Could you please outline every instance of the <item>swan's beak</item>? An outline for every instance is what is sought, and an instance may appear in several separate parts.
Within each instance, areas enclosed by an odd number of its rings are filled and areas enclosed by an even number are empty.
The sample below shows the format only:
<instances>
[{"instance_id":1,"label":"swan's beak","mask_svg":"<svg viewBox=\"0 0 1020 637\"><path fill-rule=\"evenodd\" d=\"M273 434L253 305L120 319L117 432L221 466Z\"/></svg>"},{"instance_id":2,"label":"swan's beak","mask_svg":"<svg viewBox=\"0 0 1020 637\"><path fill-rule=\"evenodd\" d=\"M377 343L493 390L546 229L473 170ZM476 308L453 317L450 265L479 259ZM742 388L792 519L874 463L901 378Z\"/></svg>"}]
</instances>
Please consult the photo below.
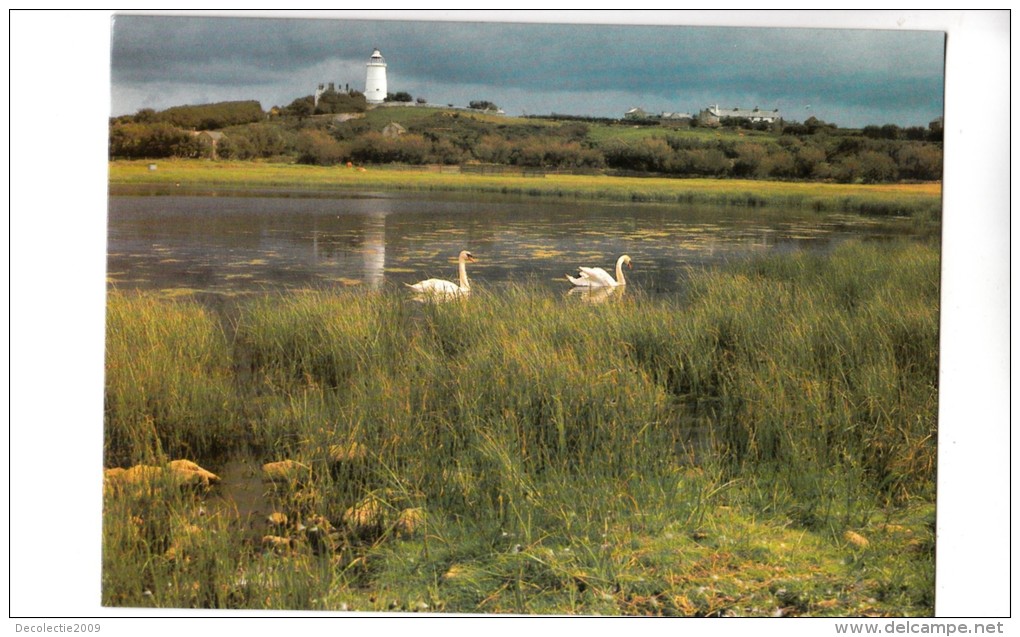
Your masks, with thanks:
<instances>
[{"instance_id":1,"label":"swan's beak","mask_svg":"<svg viewBox=\"0 0 1020 637\"><path fill-rule=\"evenodd\" d=\"M632 264L629 260L627 263L627 265L628 269L632 269Z\"/></svg>"},{"instance_id":2,"label":"swan's beak","mask_svg":"<svg viewBox=\"0 0 1020 637\"><path fill-rule=\"evenodd\" d=\"M471 254L467 254L466 257L469 262L475 262L478 260Z\"/></svg>"}]
</instances>

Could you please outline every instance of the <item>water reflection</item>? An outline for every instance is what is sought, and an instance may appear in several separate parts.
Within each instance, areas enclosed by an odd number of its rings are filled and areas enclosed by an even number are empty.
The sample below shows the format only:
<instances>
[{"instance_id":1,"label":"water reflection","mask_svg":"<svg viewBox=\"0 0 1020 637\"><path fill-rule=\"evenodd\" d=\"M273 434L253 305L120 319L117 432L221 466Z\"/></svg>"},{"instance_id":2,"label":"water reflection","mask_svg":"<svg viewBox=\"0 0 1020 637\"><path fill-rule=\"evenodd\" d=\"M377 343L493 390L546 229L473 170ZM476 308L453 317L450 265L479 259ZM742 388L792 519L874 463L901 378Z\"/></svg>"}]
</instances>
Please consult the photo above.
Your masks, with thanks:
<instances>
[{"instance_id":1,"label":"water reflection","mask_svg":"<svg viewBox=\"0 0 1020 637\"><path fill-rule=\"evenodd\" d=\"M434 278L450 278L450 265L463 248L481 258L472 268L472 283L491 288L511 282L535 281L567 292L570 284L564 277L582 263L611 263L619 254L631 254L635 268L628 271L628 284L653 293L678 291L690 269L710 266L756 254L805 250L824 251L852 237L876 238L912 233L909 223L881 222L854 216L821 216L814 213L682 205L584 203L505 198L348 195L330 198L114 196L109 200L108 275L110 285L121 288L182 289L231 294L301 287L356 286L371 290Z\"/></svg>"},{"instance_id":2,"label":"water reflection","mask_svg":"<svg viewBox=\"0 0 1020 637\"><path fill-rule=\"evenodd\" d=\"M382 211L366 214L363 249L363 256L365 279L371 289L379 289L384 282L386 261L386 241L385 230L386 212Z\"/></svg>"},{"instance_id":3,"label":"water reflection","mask_svg":"<svg viewBox=\"0 0 1020 637\"><path fill-rule=\"evenodd\" d=\"M568 296L574 297L585 303L600 304L612 299L619 299L626 293L626 286L621 286L613 287L603 286L601 287L573 287L567 292Z\"/></svg>"}]
</instances>

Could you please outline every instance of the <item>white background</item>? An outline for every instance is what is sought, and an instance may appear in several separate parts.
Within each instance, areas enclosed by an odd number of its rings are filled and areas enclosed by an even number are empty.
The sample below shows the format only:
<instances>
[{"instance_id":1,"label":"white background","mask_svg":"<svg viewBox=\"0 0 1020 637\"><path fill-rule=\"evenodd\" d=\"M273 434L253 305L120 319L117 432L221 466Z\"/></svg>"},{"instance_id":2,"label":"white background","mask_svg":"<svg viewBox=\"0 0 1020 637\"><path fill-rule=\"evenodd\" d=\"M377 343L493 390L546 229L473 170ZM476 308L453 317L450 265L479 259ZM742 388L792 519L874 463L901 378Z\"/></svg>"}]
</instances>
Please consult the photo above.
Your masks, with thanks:
<instances>
[{"instance_id":1,"label":"white background","mask_svg":"<svg viewBox=\"0 0 1020 637\"><path fill-rule=\"evenodd\" d=\"M145 617L145 612L100 607L100 550L107 120L109 113L110 12L15 12L10 19L10 236L10 365L9 370L10 616L15 617ZM937 614L950 617L1001 617L1011 615L1010 361L1010 25L1008 12L836 12L591 12L566 13L363 11L320 13L335 17L492 19L943 30L948 32L947 55L939 461ZM184 623L104 619L104 634L199 629L201 618L252 616L160 610L149 615L196 618ZM462 619L443 623L441 630L515 630L531 628L520 620L501 623ZM743 633L762 628L762 619L686 624L699 632ZM834 634L833 628L810 619L764 625L791 634ZM275 621L237 626L243 630L291 630ZM646 621L642 629L675 632L680 626ZM37 626L42 620L10 619L9 633L19 624ZM309 620L297 629L331 630ZM210 627L221 631L236 628L213 621ZM333 625L335 631L359 629L352 624ZM286 617L287 613L259 613L258 617Z\"/></svg>"}]
</instances>

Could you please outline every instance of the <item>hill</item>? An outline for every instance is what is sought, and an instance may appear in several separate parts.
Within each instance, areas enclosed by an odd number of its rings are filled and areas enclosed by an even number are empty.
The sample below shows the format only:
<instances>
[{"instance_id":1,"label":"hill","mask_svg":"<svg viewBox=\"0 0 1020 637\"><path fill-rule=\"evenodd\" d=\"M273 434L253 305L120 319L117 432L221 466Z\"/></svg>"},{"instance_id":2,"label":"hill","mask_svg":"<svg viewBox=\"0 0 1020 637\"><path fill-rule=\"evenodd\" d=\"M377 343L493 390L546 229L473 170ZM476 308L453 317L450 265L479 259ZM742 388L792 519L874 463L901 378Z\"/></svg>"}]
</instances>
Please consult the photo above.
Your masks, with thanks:
<instances>
[{"instance_id":1,"label":"hill","mask_svg":"<svg viewBox=\"0 0 1020 637\"><path fill-rule=\"evenodd\" d=\"M765 129L737 120L722 126L699 126L696 120L684 124L614 120L587 121L572 116L512 117L464 109L409 104L362 109L355 96L330 102L343 111L317 114L304 107L279 109L253 117L250 103L174 108L160 113L148 112L111 121L110 158L195 157L207 151L189 142L186 129L219 128L223 134L215 153L221 159L268 159L318 165L338 164L489 165L548 171L655 174L668 176L879 183L940 180L942 168L941 131L891 126L870 126L860 130L844 129L814 119Z\"/></svg>"}]
</instances>

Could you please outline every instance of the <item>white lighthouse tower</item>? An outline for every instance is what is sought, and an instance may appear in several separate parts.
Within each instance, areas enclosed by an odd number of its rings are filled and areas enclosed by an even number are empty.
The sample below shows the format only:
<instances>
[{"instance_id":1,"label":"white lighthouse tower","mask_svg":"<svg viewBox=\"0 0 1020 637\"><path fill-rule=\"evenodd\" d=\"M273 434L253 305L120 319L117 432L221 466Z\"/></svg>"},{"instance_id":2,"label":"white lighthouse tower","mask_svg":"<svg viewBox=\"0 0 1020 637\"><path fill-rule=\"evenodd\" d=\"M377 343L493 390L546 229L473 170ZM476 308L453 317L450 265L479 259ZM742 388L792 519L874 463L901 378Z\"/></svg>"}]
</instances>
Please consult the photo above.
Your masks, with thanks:
<instances>
[{"instance_id":1,"label":"white lighthouse tower","mask_svg":"<svg viewBox=\"0 0 1020 637\"><path fill-rule=\"evenodd\" d=\"M378 49L375 49L367 65L367 69L365 93L366 100L370 104L379 104L383 102L387 95L386 62Z\"/></svg>"}]
</instances>

